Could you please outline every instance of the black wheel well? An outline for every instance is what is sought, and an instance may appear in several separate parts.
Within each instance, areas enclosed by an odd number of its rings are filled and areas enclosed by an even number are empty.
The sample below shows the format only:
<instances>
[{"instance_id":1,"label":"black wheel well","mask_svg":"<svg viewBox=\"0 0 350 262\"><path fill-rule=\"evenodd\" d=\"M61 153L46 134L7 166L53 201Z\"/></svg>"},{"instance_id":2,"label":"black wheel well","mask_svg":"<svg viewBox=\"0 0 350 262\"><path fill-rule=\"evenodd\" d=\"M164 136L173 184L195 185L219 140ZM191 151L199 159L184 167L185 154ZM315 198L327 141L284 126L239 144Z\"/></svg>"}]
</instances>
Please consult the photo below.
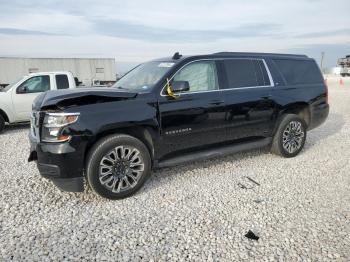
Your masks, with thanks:
<instances>
[{"instance_id":1,"label":"black wheel well","mask_svg":"<svg viewBox=\"0 0 350 262\"><path fill-rule=\"evenodd\" d=\"M311 115L309 105L306 103L296 103L298 104L293 104L288 106L288 107L283 110L281 115L288 114L295 114L302 118L309 127L311 120Z\"/></svg>"},{"instance_id":2,"label":"black wheel well","mask_svg":"<svg viewBox=\"0 0 350 262\"><path fill-rule=\"evenodd\" d=\"M4 111L0 109L0 114L5 121L5 122L9 122L9 119L7 115Z\"/></svg>"},{"instance_id":3,"label":"black wheel well","mask_svg":"<svg viewBox=\"0 0 350 262\"><path fill-rule=\"evenodd\" d=\"M297 103L286 106L283 110L282 110L279 112L277 120L274 127L272 135L273 134L274 135L278 128L280 124L283 119L283 116L289 114L295 114L301 117L305 122L307 126L308 127L311 121L311 115L309 105L306 103Z\"/></svg>"},{"instance_id":4,"label":"black wheel well","mask_svg":"<svg viewBox=\"0 0 350 262\"><path fill-rule=\"evenodd\" d=\"M144 143L148 150L150 154L151 159L153 160L154 158L154 146L153 139L151 133L151 132L148 127L140 126L134 126L132 127L119 128L115 129L107 130L96 135L95 139L89 143L86 149L84 158L86 162L86 159L87 155L93 145L98 141L104 137L115 134L122 134L129 135L138 139L143 143Z\"/></svg>"}]
</instances>

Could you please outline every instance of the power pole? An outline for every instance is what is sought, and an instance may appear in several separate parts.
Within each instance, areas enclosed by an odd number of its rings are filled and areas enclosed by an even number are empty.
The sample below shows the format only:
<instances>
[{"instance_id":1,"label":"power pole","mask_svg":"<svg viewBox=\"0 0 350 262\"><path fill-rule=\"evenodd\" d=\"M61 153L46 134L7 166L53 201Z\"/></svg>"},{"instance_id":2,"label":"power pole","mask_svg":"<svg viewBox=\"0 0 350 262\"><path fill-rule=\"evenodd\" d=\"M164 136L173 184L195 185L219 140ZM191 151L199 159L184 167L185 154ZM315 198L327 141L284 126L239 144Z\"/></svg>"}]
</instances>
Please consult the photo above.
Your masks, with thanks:
<instances>
[{"instance_id":1,"label":"power pole","mask_svg":"<svg viewBox=\"0 0 350 262\"><path fill-rule=\"evenodd\" d=\"M323 64L325 52L322 51L321 54L321 63L320 61L321 72L324 73Z\"/></svg>"}]
</instances>

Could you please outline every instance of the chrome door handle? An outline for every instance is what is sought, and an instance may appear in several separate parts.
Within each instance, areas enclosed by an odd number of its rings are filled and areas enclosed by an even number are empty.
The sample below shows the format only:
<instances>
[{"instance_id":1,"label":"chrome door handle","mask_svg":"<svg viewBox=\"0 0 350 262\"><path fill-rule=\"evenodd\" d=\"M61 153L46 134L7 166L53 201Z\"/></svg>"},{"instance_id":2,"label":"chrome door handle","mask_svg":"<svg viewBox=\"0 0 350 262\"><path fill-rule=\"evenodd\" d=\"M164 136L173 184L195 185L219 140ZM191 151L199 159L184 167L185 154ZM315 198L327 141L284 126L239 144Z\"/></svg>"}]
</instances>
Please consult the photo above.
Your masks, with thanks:
<instances>
[{"instance_id":1,"label":"chrome door handle","mask_svg":"<svg viewBox=\"0 0 350 262\"><path fill-rule=\"evenodd\" d=\"M209 103L209 104L213 105L217 105L224 104L224 101L222 100L214 100Z\"/></svg>"},{"instance_id":2,"label":"chrome door handle","mask_svg":"<svg viewBox=\"0 0 350 262\"><path fill-rule=\"evenodd\" d=\"M272 95L268 95L266 96L262 96L261 98L266 100L267 99L271 99Z\"/></svg>"}]
</instances>

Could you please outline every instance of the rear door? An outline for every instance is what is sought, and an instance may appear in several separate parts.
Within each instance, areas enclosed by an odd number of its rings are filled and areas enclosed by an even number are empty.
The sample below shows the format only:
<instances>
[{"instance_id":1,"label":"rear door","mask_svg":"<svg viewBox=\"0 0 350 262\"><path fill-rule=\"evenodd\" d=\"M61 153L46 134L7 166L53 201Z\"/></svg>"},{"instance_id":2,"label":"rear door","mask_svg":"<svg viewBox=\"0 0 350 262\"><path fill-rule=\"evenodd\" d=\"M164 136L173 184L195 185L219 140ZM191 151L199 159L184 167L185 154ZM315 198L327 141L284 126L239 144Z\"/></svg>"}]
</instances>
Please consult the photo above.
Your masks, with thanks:
<instances>
[{"instance_id":1,"label":"rear door","mask_svg":"<svg viewBox=\"0 0 350 262\"><path fill-rule=\"evenodd\" d=\"M220 65L220 72L225 80L221 88L225 98L226 109L227 137L228 140L246 139L254 139L258 137L266 137L271 135L273 124L273 120L274 104L271 97L273 83L263 59L238 58L221 60Z\"/></svg>"},{"instance_id":2,"label":"rear door","mask_svg":"<svg viewBox=\"0 0 350 262\"><path fill-rule=\"evenodd\" d=\"M159 155L165 155L170 152L193 148L214 143L225 141L225 111L224 98L219 90L219 83L217 73L216 62L213 60L204 60L189 63L176 73L173 78L174 81L188 81L190 86L190 91L181 93L177 99L171 98L163 91L159 100L159 105L161 129L162 151Z\"/></svg>"}]
</instances>

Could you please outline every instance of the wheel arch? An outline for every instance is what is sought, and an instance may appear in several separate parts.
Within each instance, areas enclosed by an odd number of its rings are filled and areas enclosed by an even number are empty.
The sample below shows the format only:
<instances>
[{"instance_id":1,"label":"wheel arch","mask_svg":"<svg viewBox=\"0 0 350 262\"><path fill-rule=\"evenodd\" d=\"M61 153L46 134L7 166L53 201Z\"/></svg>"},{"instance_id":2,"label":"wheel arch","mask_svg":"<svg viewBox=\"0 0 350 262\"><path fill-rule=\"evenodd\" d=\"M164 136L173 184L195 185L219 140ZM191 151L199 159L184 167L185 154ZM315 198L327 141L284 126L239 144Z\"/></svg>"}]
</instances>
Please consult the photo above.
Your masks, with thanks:
<instances>
[{"instance_id":1,"label":"wheel arch","mask_svg":"<svg viewBox=\"0 0 350 262\"><path fill-rule=\"evenodd\" d=\"M10 121L8 116L5 111L4 112L1 108L0 111L0 115L2 116L6 123L7 121L9 124Z\"/></svg>"},{"instance_id":2,"label":"wheel arch","mask_svg":"<svg viewBox=\"0 0 350 262\"><path fill-rule=\"evenodd\" d=\"M93 145L104 137L115 134L120 134L129 135L138 139L143 143L144 143L148 150L149 151L152 162L153 162L155 153L154 136L156 135L155 132L152 127L146 126L130 126L128 127L123 127L112 129L105 130L97 134L94 139L90 142L89 142L85 151L84 162L86 162L87 157L88 153Z\"/></svg>"},{"instance_id":3,"label":"wheel arch","mask_svg":"<svg viewBox=\"0 0 350 262\"><path fill-rule=\"evenodd\" d=\"M274 135L279 125L282 120L284 115L291 114L295 114L302 118L305 122L308 128L311 122L311 115L310 106L308 103L304 102L299 102L295 103L289 104L285 106L279 111L278 118L275 125L273 133Z\"/></svg>"},{"instance_id":4,"label":"wheel arch","mask_svg":"<svg viewBox=\"0 0 350 262\"><path fill-rule=\"evenodd\" d=\"M309 125L311 121L311 115L310 106L308 103L304 102L298 102L296 103L290 104L283 108L283 110L281 110L280 115L289 114L295 114L301 117L306 123L309 127Z\"/></svg>"}]
</instances>

